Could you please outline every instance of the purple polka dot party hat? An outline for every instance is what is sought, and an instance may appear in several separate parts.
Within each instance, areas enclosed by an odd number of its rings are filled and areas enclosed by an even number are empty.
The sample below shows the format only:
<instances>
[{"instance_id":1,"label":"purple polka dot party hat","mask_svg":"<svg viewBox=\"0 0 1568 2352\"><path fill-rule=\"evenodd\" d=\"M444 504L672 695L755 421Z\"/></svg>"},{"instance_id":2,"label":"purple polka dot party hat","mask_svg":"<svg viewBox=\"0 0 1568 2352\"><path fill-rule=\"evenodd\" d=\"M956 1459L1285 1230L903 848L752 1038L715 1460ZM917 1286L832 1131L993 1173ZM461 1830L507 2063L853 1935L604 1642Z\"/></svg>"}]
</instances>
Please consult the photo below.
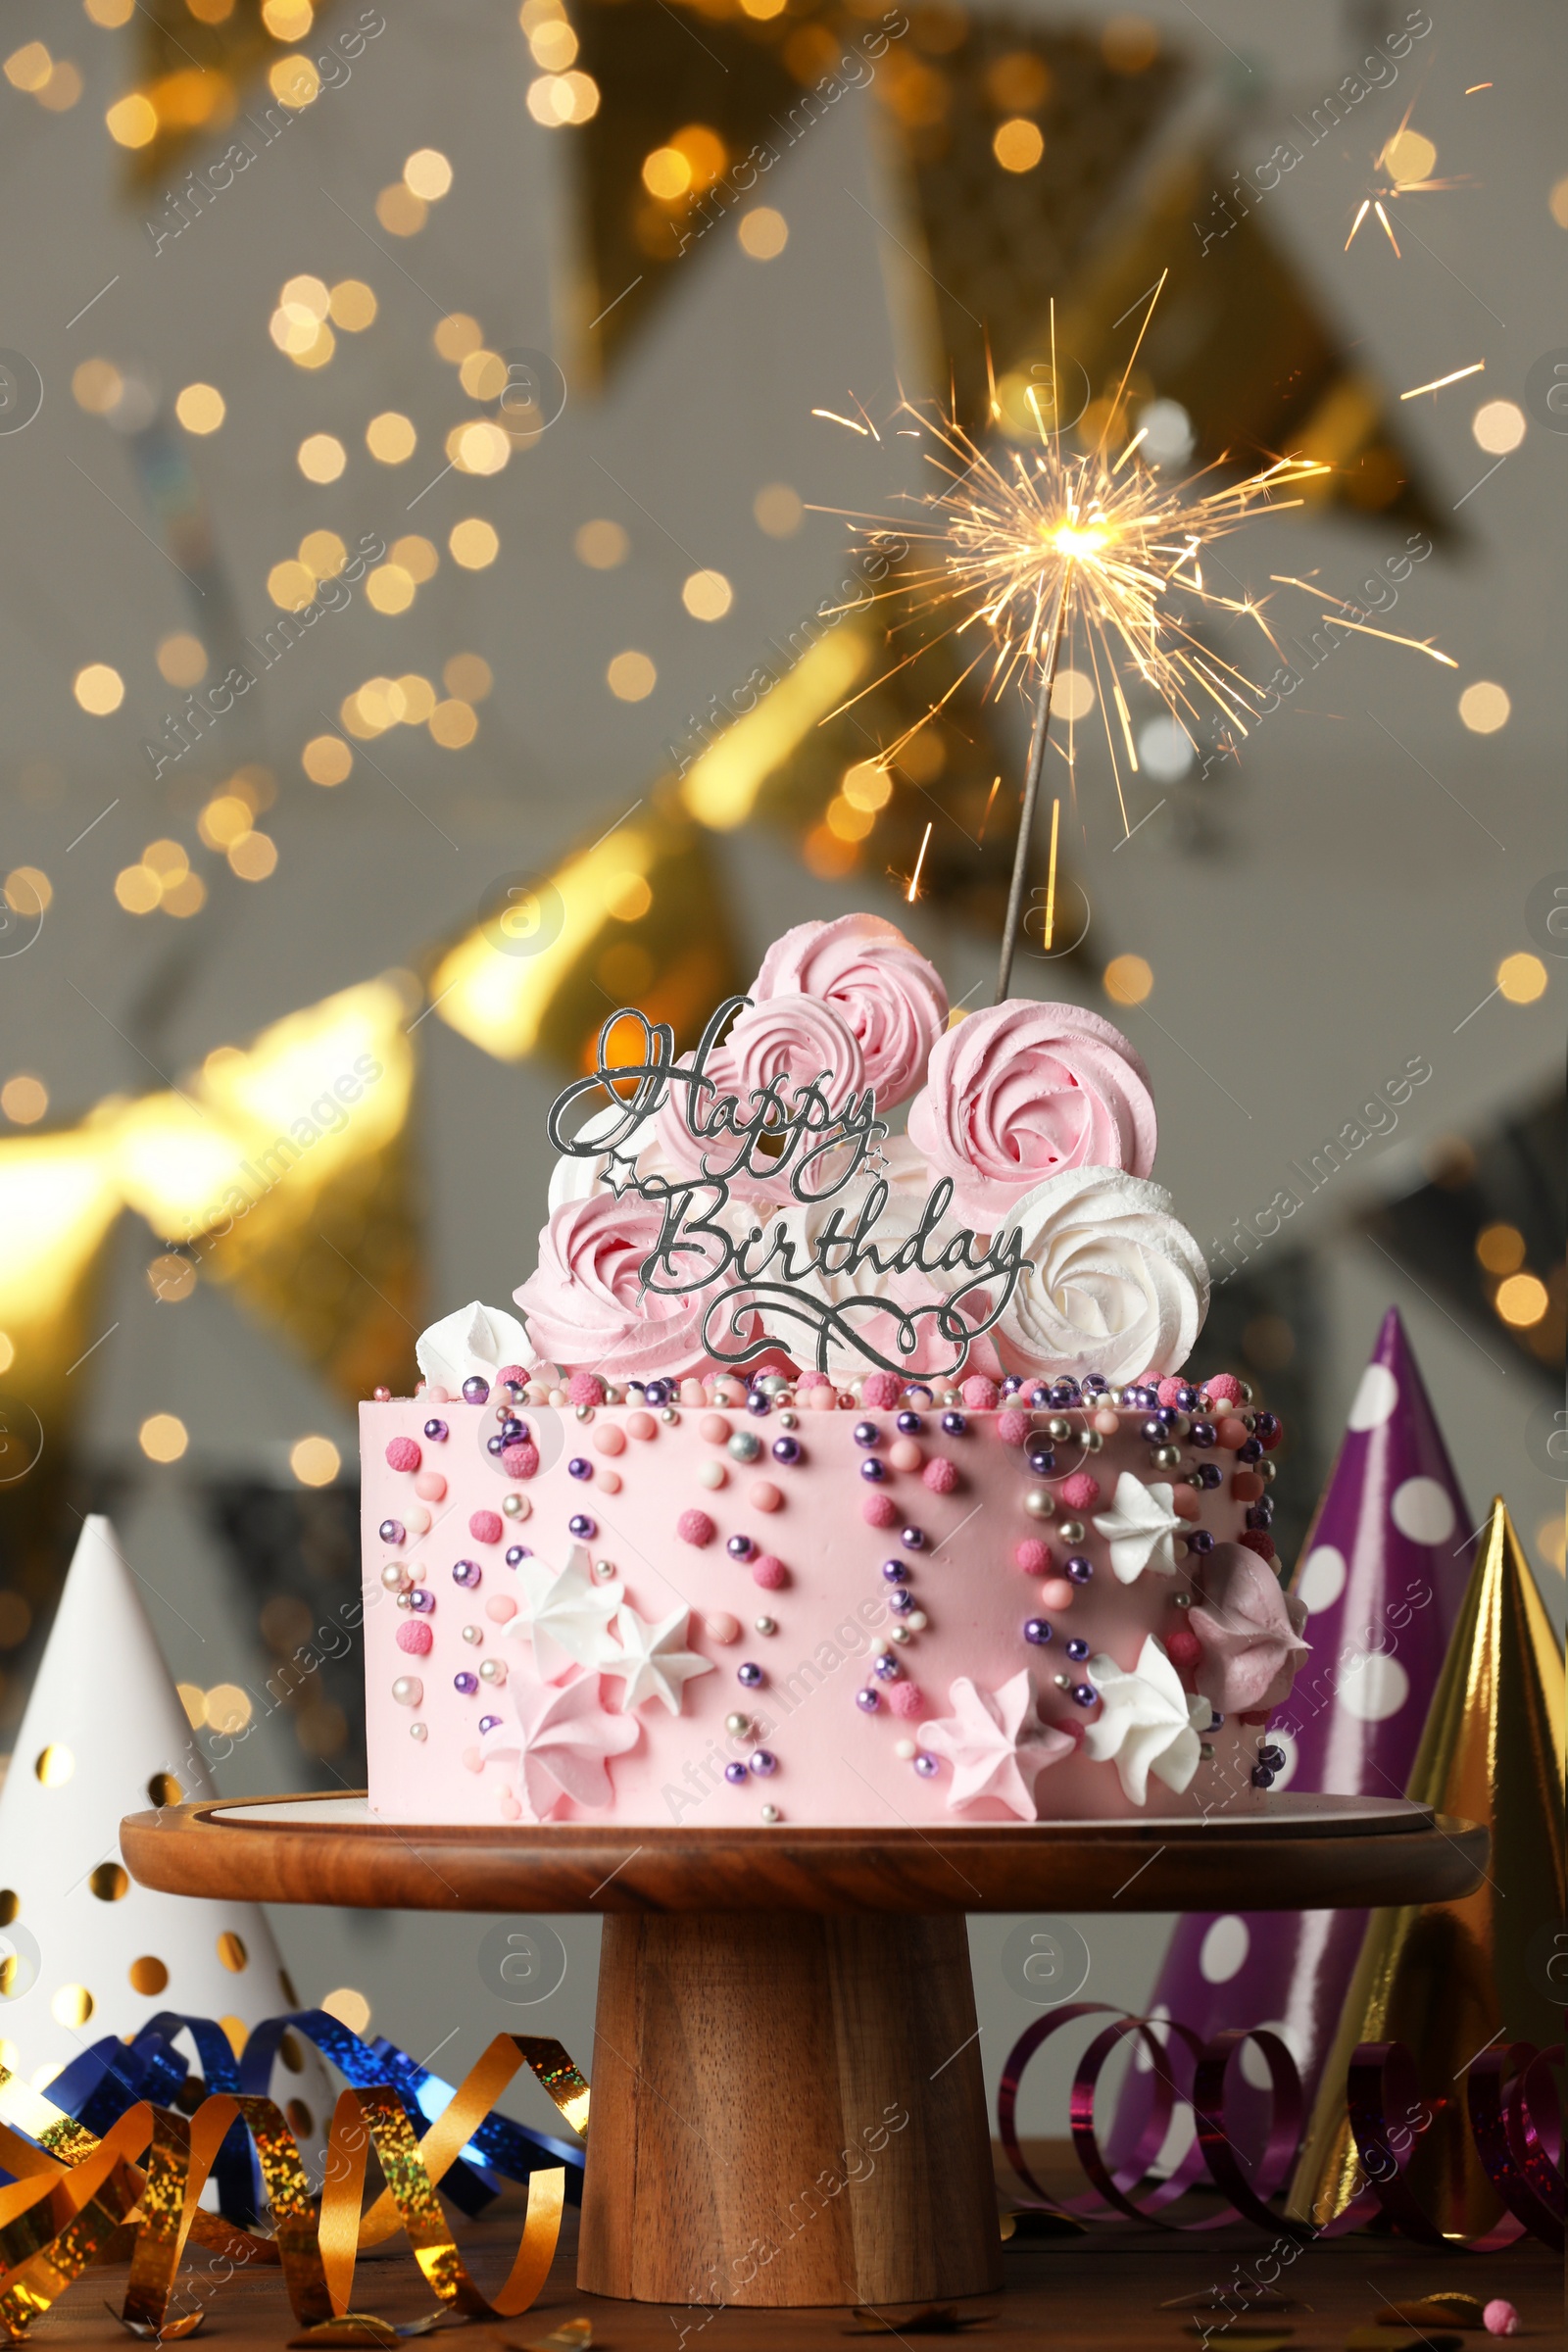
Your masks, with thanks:
<instances>
[{"instance_id":1,"label":"purple polka dot party hat","mask_svg":"<svg viewBox=\"0 0 1568 2352\"><path fill-rule=\"evenodd\" d=\"M1478 1538L1397 1309L1391 1306L1353 1398L1342 1444L1289 1587L1304 1605L1311 1652L1267 1735L1285 1757L1275 1787L1379 1799L1402 1797L1465 1592ZM1179 1921L1150 2006L1153 2015L1177 2019L1205 2037L1226 2029L1267 2025L1288 2043L1311 2102L1364 1938L1365 1911L1326 1910L1189 1915ZM1260 2055L1249 2043L1233 2065L1233 2108L1241 2146L1253 2153L1265 2139L1268 2077ZM1144 2128L1152 2077L1136 2068L1126 2080L1109 2142L1114 2160L1126 2161ZM1178 2045L1171 2054L1175 2079L1184 2083L1191 2066Z\"/></svg>"}]
</instances>

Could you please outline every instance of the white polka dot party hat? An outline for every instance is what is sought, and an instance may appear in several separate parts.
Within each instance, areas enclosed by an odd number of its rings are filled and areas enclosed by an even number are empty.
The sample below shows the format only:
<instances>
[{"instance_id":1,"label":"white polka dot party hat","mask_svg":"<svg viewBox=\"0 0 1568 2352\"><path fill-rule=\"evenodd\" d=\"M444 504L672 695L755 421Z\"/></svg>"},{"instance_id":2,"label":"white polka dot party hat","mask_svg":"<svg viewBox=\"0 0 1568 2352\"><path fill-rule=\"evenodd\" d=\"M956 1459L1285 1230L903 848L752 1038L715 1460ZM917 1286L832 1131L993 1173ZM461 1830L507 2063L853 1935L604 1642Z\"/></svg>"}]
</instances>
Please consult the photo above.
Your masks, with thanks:
<instances>
[{"instance_id":1,"label":"white polka dot party hat","mask_svg":"<svg viewBox=\"0 0 1568 2352\"><path fill-rule=\"evenodd\" d=\"M162 2010L220 2020L234 2042L262 2020L295 2006L269 1925L258 1906L154 1893L130 1881L120 1851L121 1817L156 1804L216 1794L111 1522L86 1518L24 1714L0 1801L0 2058L40 2087L108 2034L127 2039ZM277 2069L277 2095L303 2099L318 2113L327 2083L317 2059L295 2044L302 2070Z\"/></svg>"},{"instance_id":2,"label":"white polka dot party hat","mask_svg":"<svg viewBox=\"0 0 1568 2352\"><path fill-rule=\"evenodd\" d=\"M1311 1645L1290 1696L1262 1735L1285 1755L1274 1787L1383 1799L1402 1798L1465 1592L1480 1535L1460 1489L1399 1314L1391 1305L1353 1398L1340 1448L1289 1587L1308 1610L1303 1636ZM1151 2006L1206 2036L1230 2028L1269 2025L1291 2047L1310 2105L1361 1948L1366 1912L1193 1913L1179 1920ZM1254 2157L1266 2138L1268 2076L1259 2053L1248 2044L1237 2062L1234 2106L1242 2148ZM1130 2071L1109 2140L1114 2162L1127 2160L1148 2113L1152 2076ZM1178 2043L1171 2056L1179 2082L1188 2080L1190 2065Z\"/></svg>"}]
</instances>

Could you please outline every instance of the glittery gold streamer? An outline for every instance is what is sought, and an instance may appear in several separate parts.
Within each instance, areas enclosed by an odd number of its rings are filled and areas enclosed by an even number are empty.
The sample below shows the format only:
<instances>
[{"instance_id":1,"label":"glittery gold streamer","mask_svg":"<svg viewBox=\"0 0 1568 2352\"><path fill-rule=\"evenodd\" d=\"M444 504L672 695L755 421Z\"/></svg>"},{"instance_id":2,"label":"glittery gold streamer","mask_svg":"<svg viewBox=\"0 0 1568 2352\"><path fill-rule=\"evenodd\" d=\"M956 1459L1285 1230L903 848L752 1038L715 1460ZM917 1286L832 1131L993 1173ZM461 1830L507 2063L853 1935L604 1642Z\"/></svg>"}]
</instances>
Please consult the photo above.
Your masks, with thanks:
<instances>
[{"instance_id":1,"label":"glittery gold streamer","mask_svg":"<svg viewBox=\"0 0 1568 2352\"><path fill-rule=\"evenodd\" d=\"M190 2118L141 2102L127 2110L101 2139L0 2067L0 2163L17 2177L0 2191L0 2332L16 2343L128 2222L136 2231L122 2319L134 2332L172 2341L199 2327L205 2309L172 2312L181 2259L192 2237L235 2266L280 2263L294 2315L309 2341L374 2342L423 2330L442 2315L512 2320L530 2308L546 2280L558 2241L564 2197L564 2167L531 2174L523 2233L510 2273L493 2298L482 2293L460 2254L435 2188L521 2067L530 2069L573 2130L586 2131L590 2087L563 2046L552 2038L502 2034L483 2053L422 2140L416 2138L399 2092L385 2085L344 2089L333 2113L319 2211L314 2206L298 2146L282 2113L269 2097L210 2094ZM358 2257L401 2230L441 2309L401 2331L349 2308ZM272 2235L257 2236L201 2212L200 2199L223 2142L238 2122L255 2147L271 2218ZM362 2212L365 2173L372 2147L385 2184L369 2210Z\"/></svg>"}]
</instances>

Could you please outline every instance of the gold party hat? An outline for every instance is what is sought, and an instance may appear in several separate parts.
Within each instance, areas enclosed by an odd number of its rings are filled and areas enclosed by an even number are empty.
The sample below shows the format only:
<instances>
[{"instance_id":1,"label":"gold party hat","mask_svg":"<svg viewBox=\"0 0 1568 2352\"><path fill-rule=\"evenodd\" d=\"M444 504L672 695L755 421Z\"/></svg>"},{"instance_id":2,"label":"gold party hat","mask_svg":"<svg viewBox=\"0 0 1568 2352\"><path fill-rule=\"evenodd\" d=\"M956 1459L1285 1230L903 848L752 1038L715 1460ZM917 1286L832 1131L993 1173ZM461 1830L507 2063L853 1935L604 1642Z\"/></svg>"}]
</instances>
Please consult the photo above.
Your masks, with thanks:
<instances>
[{"instance_id":1,"label":"gold party hat","mask_svg":"<svg viewBox=\"0 0 1568 2352\"><path fill-rule=\"evenodd\" d=\"M1346 2078L1355 2046L1364 2041L1401 2040L1414 2056L1422 2100L1434 2118L1417 2138L1406 2176L1425 2212L1448 2234L1472 2234L1492 2224L1499 2209L1467 2127L1465 2075L1472 2061L1501 2039L1548 2046L1562 2038L1563 2016L1530 1946L1564 1912L1564 1662L1502 1499L1497 1497L1437 1687L1406 1794L1434 1811L1488 1826L1492 1840L1486 1875L1475 1892L1453 1901L1373 1911L1335 2044L1327 2063L1290 2195L1291 2214L1324 2225L1349 2203L1365 2180L1346 2113Z\"/></svg>"}]
</instances>

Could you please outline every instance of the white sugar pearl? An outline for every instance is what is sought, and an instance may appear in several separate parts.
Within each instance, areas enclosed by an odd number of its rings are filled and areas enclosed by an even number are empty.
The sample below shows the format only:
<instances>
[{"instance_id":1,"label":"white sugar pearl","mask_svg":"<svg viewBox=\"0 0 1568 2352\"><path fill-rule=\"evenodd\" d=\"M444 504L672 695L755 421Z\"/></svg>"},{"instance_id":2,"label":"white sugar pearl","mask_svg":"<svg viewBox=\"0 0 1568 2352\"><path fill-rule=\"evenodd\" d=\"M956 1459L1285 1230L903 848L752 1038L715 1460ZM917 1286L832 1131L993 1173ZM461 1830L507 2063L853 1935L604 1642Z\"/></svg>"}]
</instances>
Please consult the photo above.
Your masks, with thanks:
<instances>
[{"instance_id":1,"label":"white sugar pearl","mask_svg":"<svg viewBox=\"0 0 1568 2352\"><path fill-rule=\"evenodd\" d=\"M723 1463L715 1459L705 1459L700 1465L697 1473L699 1486L710 1491L716 1491L724 1487L727 1482L727 1471Z\"/></svg>"},{"instance_id":2,"label":"white sugar pearl","mask_svg":"<svg viewBox=\"0 0 1568 2352\"><path fill-rule=\"evenodd\" d=\"M482 1643L484 1638L482 1629L474 1624L467 1624L462 1630L462 1638L464 1642L472 1645L478 1645Z\"/></svg>"},{"instance_id":3,"label":"white sugar pearl","mask_svg":"<svg viewBox=\"0 0 1568 2352\"><path fill-rule=\"evenodd\" d=\"M916 1742L912 1739L903 1738L896 1742L895 1755L899 1760L907 1761L911 1760L917 1752Z\"/></svg>"},{"instance_id":4,"label":"white sugar pearl","mask_svg":"<svg viewBox=\"0 0 1568 2352\"><path fill-rule=\"evenodd\" d=\"M425 1723L416 1721L411 1725L410 1730L411 1738L417 1741L422 1742L429 1737Z\"/></svg>"},{"instance_id":5,"label":"white sugar pearl","mask_svg":"<svg viewBox=\"0 0 1568 2352\"><path fill-rule=\"evenodd\" d=\"M910 1633L917 1633L926 1629L930 1621L922 1610L914 1610L905 1620L905 1626Z\"/></svg>"},{"instance_id":6,"label":"white sugar pearl","mask_svg":"<svg viewBox=\"0 0 1568 2352\"><path fill-rule=\"evenodd\" d=\"M393 1683L391 1693L396 1703L408 1706L417 1706L422 1700L422 1684L417 1677L399 1676Z\"/></svg>"},{"instance_id":7,"label":"white sugar pearl","mask_svg":"<svg viewBox=\"0 0 1568 2352\"><path fill-rule=\"evenodd\" d=\"M907 1626L902 1623L893 1628L892 1640L902 1645L911 1639Z\"/></svg>"}]
</instances>

